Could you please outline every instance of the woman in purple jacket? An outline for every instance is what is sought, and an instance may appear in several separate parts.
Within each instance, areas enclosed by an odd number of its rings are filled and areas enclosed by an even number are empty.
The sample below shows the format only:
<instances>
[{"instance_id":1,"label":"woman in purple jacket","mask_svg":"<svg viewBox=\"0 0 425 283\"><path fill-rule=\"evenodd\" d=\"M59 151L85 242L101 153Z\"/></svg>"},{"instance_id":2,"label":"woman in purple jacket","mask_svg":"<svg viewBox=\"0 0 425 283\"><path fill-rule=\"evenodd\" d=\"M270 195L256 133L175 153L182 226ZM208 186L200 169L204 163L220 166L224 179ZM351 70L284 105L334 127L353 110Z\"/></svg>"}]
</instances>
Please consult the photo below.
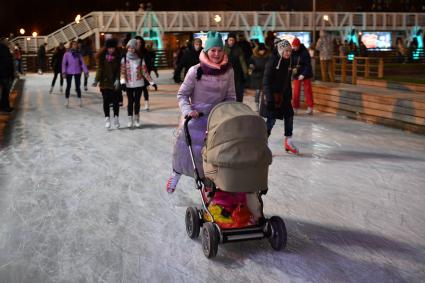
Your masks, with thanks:
<instances>
[{"instance_id":1,"label":"woman in purple jacket","mask_svg":"<svg viewBox=\"0 0 425 283\"><path fill-rule=\"evenodd\" d=\"M70 47L63 57L62 66L62 71L63 77L65 77L67 82L65 94L66 99L65 106L68 107L69 105L69 98L72 79L74 76L76 90L78 98L79 106L82 107L81 92L80 86L81 82L81 73L84 72L88 77L88 69L83 60L82 56L79 52L77 42L71 40Z\"/></svg>"},{"instance_id":2,"label":"woman in purple jacket","mask_svg":"<svg viewBox=\"0 0 425 283\"><path fill-rule=\"evenodd\" d=\"M200 54L200 63L190 68L178 92L177 96L180 109L182 113L182 117L189 115L194 118L189 124L195 161L201 177L203 177L202 161L201 152L207 126L208 116L213 107L224 101L234 101L236 97L233 68L229 65L227 56L224 52L222 38L219 32L208 32L204 50ZM173 193L182 174L193 177L193 167L188 148L185 142L184 133L182 129L184 119L181 119L176 142L174 146L173 159L173 171L166 184L166 189L168 193ZM203 113L205 115L199 118L199 113Z\"/></svg>"}]
</instances>

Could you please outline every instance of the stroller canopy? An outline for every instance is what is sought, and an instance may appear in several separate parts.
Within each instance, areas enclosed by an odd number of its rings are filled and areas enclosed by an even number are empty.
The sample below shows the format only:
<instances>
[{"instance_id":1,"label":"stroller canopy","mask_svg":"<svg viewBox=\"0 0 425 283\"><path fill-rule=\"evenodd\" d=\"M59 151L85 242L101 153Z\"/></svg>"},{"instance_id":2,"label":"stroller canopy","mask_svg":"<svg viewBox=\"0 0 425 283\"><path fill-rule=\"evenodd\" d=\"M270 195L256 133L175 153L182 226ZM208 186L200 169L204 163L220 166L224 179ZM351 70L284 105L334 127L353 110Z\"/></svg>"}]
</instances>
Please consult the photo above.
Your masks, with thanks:
<instances>
[{"instance_id":1,"label":"stroller canopy","mask_svg":"<svg viewBox=\"0 0 425 283\"><path fill-rule=\"evenodd\" d=\"M236 102L223 102L214 107L210 113L208 120L207 131L207 135L202 155L205 177L211 179L219 189L230 192L254 192L267 189L268 167L272 161L272 155L267 144L268 137L265 123L263 119L248 106L242 103Z\"/></svg>"}]
</instances>

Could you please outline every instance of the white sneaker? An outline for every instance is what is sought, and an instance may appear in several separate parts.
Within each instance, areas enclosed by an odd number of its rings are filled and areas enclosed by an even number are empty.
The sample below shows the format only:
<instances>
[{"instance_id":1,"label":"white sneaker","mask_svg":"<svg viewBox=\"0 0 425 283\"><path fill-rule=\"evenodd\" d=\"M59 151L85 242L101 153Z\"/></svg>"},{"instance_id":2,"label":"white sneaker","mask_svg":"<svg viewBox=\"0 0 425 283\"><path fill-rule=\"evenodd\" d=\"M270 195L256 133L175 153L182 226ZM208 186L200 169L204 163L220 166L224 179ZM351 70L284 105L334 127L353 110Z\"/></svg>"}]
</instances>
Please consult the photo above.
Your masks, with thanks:
<instances>
[{"instance_id":1,"label":"white sneaker","mask_svg":"<svg viewBox=\"0 0 425 283\"><path fill-rule=\"evenodd\" d=\"M306 114L308 115L312 115L313 113L313 109L309 107L307 107Z\"/></svg>"},{"instance_id":2,"label":"white sneaker","mask_svg":"<svg viewBox=\"0 0 425 283\"><path fill-rule=\"evenodd\" d=\"M80 98L78 98L78 102L80 107L82 107L82 99Z\"/></svg>"},{"instance_id":3,"label":"white sneaker","mask_svg":"<svg viewBox=\"0 0 425 283\"><path fill-rule=\"evenodd\" d=\"M114 118L114 124L117 129L120 128L119 118L120 117L116 116Z\"/></svg>"},{"instance_id":4,"label":"white sneaker","mask_svg":"<svg viewBox=\"0 0 425 283\"><path fill-rule=\"evenodd\" d=\"M53 87L51 87L49 91L49 93L50 95L53 91Z\"/></svg>"},{"instance_id":5,"label":"white sneaker","mask_svg":"<svg viewBox=\"0 0 425 283\"><path fill-rule=\"evenodd\" d=\"M139 115L135 115L135 120L134 118L135 124L135 126L136 128L140 127L140 116Z\"/></svg>"},{"instance_id":6,"label":"white sneaker","mask_svg":"<svg viewBox=\"0 0 425 283\"><path fill-rule=\"evenodd\" d=\"M66 98L65 100L65 104L64 104L68 109L69 105L69 98Z\"/></svg>"},{"instance_id":7,"label":"white sneaker","mask_svg":"<svg viewBox=\"0 0 425 283\"><path fill-rule=\"evenodd\" d=\"M41 69L39 69L38 72L39 75L42 75L43 73Z\"/></svg>"},{"instance_id":8,"label":"white sneaker","mask_svg":"<svg viewBox=\"0 0 425 283\"><path fill-rule=\"evenodd\" d=\"M132 128L133 126L133 116L128 116L128 125L127 123L128 127L128 128Z\"/></svg>"},{"instance_id":9,"label":"white sneaker","mask_svg":"<svg viewBox=\"0 0 425 283\"><path fill-rule=\"evenodd\" d=\"M105 121L106 123L105 124L105 128L110 129L111 126L110 117L105 117Z\"/></svg>"},{"instance_id":10,"label":"white sneaker","mask_svg":"<svg viewBox=\"0 0 425 283\"><path fill-rule=\"evenodd\" d=\"M144 109L147 111L149 111L150 110L149 105L149 101L147 101L146 100Z\"/></svg>"}]
</instances>

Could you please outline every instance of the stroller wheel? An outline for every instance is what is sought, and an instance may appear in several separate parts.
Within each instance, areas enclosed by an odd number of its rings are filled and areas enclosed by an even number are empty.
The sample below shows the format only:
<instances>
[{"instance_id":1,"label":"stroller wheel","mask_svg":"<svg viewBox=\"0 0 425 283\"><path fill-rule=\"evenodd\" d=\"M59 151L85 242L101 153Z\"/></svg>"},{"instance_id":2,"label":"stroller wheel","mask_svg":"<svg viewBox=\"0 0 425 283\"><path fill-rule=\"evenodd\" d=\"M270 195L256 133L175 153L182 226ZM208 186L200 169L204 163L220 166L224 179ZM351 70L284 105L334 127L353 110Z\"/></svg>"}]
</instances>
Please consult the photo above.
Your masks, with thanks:
<instances>
[{"instance_id":1,"label":"stroller wheel","mask_svg":"<svg viewBox=\"0 0 425 283\"><path fill-rule=\"evenodd\" d=\"M269 241L271 245L271 246L274 250L278 251L280 250L286 246L287 238L287 232L285 224L283 220L278 216L272 216L269 220Z\"/></svg>"},{"instance_id":2,"label":"stroller wheel","mask_svg":"<svg viewBox=\"0 0 425 283\"><path fill-rule=\"evenodd\" d=\"M191 239L195 239L199 236L200 228L200 221L198 213L196 209L192 207L188 207L186 211L185 220L186 227L186 231L188 235Z\"/></svg>"},{"instance_id":3,"label":"stroller wheel","mask_svg":"<svg viewBox=\"0 0 425 283\"><path fill-rule=\"evenodd\" d=\"M219 238L217 229L216 228L213 223L209 222L208 222L203 225L202 232L202 245L204 254L207 258L211 258L215 256L216 256L218 249Z\"/></svg>"}]
</instances>

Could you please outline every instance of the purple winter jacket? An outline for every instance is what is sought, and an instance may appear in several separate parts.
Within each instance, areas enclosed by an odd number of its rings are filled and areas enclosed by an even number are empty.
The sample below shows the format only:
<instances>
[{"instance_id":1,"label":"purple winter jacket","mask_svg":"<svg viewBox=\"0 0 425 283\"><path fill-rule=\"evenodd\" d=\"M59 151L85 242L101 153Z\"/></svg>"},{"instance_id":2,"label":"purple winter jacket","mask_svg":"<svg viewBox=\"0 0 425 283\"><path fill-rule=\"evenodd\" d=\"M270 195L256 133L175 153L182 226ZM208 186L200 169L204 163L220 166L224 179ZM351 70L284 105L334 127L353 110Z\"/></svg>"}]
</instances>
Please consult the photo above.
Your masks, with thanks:
<instances>
[{"instance_id":1,"label":"purple winter jacket","mask_svg":"<svg viewBox=\"0 0 425 283\"><path fill-rule=\"evenodd\" d=\"M71 49L69 49L65 54L63 58L62 65L62 73L65 74L80 74L83 72L87 74L88 73L88 69L86 65L85 65L82 57L80 53L78 52L73 53Z\"/></svg>"},{"instance_id":2,"label":"purple winter jacket","mask_svg":"<svg viewBox=\"0 0 425 283\"><path fill-rule=\"evenodd\" d=\"M234 101L236 96L235 92L234 71L230 66L224 74L216 75L210 75L204 74L200 80L196 80L197 71L201 64L197 64L189 69L184 81L179 90L177 96L180 109L182 113L182 118L180 122L173 153L173 169L177 172L188 176L193 177L193 167L188 148L186 144L183 128L184 116L195 110L204 114L201 118L194 119L189 122L189 130L192 140L192 146L197 167L202 178L203 176L202 158L201 153L204 142L205 134L207 126L208 116L213 107L224 101Z\"/></svg>"}]
</instances>

